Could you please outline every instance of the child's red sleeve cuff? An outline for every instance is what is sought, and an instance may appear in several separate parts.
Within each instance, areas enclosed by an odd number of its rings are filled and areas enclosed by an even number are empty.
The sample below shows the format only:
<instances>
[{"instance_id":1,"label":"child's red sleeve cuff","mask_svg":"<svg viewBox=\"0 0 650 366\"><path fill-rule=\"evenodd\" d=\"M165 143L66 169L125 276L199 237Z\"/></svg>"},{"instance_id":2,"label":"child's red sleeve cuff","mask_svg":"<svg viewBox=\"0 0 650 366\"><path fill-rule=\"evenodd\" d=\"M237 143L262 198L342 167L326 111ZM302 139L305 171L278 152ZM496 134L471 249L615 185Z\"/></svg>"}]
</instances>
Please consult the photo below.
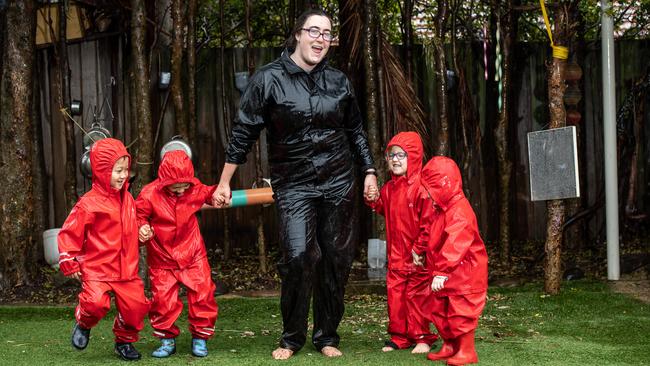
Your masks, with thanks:
<instances>
[{"instance_id":1,"label":"child's red sleeve cuff","mask_svg":"<svg viewBox=\"0 0 650 366\"><path fill-rule=\"evenodd\" d=\"M432 273L433 277L438 276L440 276L447 277L449 280L450 276L448 273L437 271L433 271Z\"/></svg>"},{"instance_id":2,"label":"child's red sleeve cuff","mask_svg":"<svg viewBox=\"0 0 650 366\"><path fill-rule=\"evenodd\" d=\"M59 263L59 267L62 273L66 276L68 276L76 272L80 272L80 268L79 264L76 259L72 258L63 258L65 259L60 259Z\"/></svg>"}]
</instances>

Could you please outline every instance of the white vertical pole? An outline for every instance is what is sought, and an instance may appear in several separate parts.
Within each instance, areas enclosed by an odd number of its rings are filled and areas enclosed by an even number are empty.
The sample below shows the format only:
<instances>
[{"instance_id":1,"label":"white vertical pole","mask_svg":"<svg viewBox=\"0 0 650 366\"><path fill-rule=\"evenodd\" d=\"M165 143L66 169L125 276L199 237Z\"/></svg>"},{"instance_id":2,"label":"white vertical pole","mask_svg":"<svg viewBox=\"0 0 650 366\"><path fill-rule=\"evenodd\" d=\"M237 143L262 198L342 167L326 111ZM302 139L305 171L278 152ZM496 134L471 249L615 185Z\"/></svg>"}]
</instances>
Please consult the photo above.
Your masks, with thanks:
<instances>
[{"instance_id":1,"label":"white vertical pole","mask_svg":"<svg viewBox=\"0 0 650 366\"><path fill-rule=\"evenodd\" d=\"M608 280L619 280L620 276L619 241L618 185L617 180L616 122L615 115L616 111L615 90L615 72L613 26L613 20L611 14L611 2L607 0L601 0L601 15L602 27L601 31L603 95L603 111L605 178L606 206L607 265Z\"/></svg>"}]
</instances>

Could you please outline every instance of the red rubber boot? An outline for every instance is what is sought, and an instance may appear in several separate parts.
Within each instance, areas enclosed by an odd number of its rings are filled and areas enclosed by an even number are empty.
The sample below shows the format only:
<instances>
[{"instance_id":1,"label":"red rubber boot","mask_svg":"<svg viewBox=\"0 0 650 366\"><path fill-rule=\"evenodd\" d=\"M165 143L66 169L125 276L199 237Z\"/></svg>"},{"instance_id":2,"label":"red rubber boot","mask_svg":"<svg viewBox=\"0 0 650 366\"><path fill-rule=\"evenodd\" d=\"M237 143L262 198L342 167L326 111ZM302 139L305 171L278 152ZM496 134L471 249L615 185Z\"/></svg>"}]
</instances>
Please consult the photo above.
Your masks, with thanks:
<instances>
[{"instance_id":1,"label":"red rubber boot","mask_svg":"<svg viewBox=\"0 0 650 366\"><path fill-rule=\"evenodd\" d=\"M447 365L461 365L474 363L478 363L478 357L475 350L475 331L473 330L460 336L456 339L457 343L457 352L451 357L447 359Z\"/></svg>"},{"instance_id":2,"label":"red rubber boot","mask_svg":"<svg viewBox=\"0 0 650 366\"><path fill-rule=\"evenodd\" d=\"M447 359L456 353L456 339L443 339L443 343L440 349L436 353L432 352L427 355L427 359L434 361Z\"/></svg>"}]
</instances>

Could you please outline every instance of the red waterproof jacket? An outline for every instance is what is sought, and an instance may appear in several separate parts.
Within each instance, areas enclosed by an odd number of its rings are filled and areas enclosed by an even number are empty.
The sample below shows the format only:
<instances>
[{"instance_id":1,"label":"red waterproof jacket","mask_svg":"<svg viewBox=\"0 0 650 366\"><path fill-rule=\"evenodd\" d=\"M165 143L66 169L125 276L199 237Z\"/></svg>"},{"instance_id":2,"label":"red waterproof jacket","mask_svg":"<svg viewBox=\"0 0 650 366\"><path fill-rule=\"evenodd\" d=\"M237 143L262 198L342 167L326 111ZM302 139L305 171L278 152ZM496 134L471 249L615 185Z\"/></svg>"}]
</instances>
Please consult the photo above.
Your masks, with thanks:
<instances>
[{"instance_id":1,"label":"red waterproof jacket","mask_svg":"<svg viewBox=\"0 0 650 366\"><path fill-rule=\"evenodd\" d=\"M414 246L427 247L431 219L434 212L432 201L420 183L420 174L422 166L423 148L420 136L414 132L402 132L393 137L387 145L386 152L393 146L398 146L407 152L407 173L402 176L394 176L381 188L380 197L376 202L366 202L377 213L385 216L386 226L387 248L388 268L394 270L416 270L416 266L413 264L411 252Z\"/></svg>"},{"instance_id":2,"label":"red waterproof jacket","mask_svg":"<svg viewBox=\"0 0 650 366\"><path fill-rule=\"evenodd\" d=\"M431 159L422 170L422 184L430 194L440 214L436 214L430 230L429 252L427 254L427 260L432 267L433 276L439 275L448 277L443 290L437 292L435 296L458 295L482 292L487 290L487 265L488 259L485 247L479 233L477 222L474 212L462 189L462 178L458 167L454 161L446 157L439 156Z\"/></svg>"},{"instance_id":3,"label":"red waterproof jacket","mask_svg":"<svg viewBox=\"0 0 650 366\"><path fill-rule=\"evenodd\" d=\"M121 141L109 137L95 142L90 151L92 175L92 189L82 196L71 211L58 235L59 261L61 271L66 275L81 271L83 281L125 281L137 278L139 254L138 243L138 232L134 200L128 190L128 180L119 191L111 188L110 183L113 167L117 160L124 156L131 158Z\"/></svg>"},{"instance_id":4,"label":"red waterproof jacket","mask_svg":"<svg viewBox=\"0 0 650 366\"><path fill-rule=\"evenodd\" d=\"M148 264L151 268L172 269L184 269L197 260L204 258L207 254L195 213L200 210L204 203L211 203L211 197L217 186L206 186L194 177L194 170L191 160L184 151L176 150L165 153L158 171L158 178L144 187L136 200L138 225L150 224L154 231L154 237L146 243L148 252L147 259ZM191 187L180 196L169 191L164 187L176 183L190 183Z\"/></svg>"}]
</instances>

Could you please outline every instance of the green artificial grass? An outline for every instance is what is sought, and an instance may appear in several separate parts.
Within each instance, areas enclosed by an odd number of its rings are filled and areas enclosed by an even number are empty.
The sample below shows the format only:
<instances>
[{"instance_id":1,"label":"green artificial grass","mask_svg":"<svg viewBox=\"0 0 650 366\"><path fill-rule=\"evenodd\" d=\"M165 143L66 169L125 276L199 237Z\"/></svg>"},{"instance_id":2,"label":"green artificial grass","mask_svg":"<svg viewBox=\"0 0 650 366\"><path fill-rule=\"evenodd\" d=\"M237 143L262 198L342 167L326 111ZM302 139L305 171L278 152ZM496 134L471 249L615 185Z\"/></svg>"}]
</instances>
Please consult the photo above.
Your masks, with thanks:
<instances>
[{"instance_id":1,"label":"green artificial grass","mask_svg":"<svg viewBox=\"0 0 650 366\"><path fill-rule=\"evenodd\" d=\"M559 296L543 296L540 284L532 284L514 288L490 288L488 301L477 332L476 344L481 364L492 365L650 365L650 305L610 292L606 283L593 282L568 282ZM325 359L309 344L287 362L273 361L269 354L276 346L281 327L281 318L277 298L257 299L218 299L219 311L216 336L208 343L210 355L203 359L192 357L185 311L178 324L183 331L177 341L177 353L168 359L154 359L149 355L159 344L148 325L141 334L142 338L136 345L143 355L140 365L204 364L219 365L359 365L434 365L422 355L413 355L408 351L381 352L387 323L385 297L362 295L347 299L346 315L340 328L344 358ZM70 334L73 323L73 307L3 306L0 310L0 362L4 365L125 365L113 353L112 312L92 330L90 344L85 351L75 351L70 344Z\"/></svg>"}]
</instances>

